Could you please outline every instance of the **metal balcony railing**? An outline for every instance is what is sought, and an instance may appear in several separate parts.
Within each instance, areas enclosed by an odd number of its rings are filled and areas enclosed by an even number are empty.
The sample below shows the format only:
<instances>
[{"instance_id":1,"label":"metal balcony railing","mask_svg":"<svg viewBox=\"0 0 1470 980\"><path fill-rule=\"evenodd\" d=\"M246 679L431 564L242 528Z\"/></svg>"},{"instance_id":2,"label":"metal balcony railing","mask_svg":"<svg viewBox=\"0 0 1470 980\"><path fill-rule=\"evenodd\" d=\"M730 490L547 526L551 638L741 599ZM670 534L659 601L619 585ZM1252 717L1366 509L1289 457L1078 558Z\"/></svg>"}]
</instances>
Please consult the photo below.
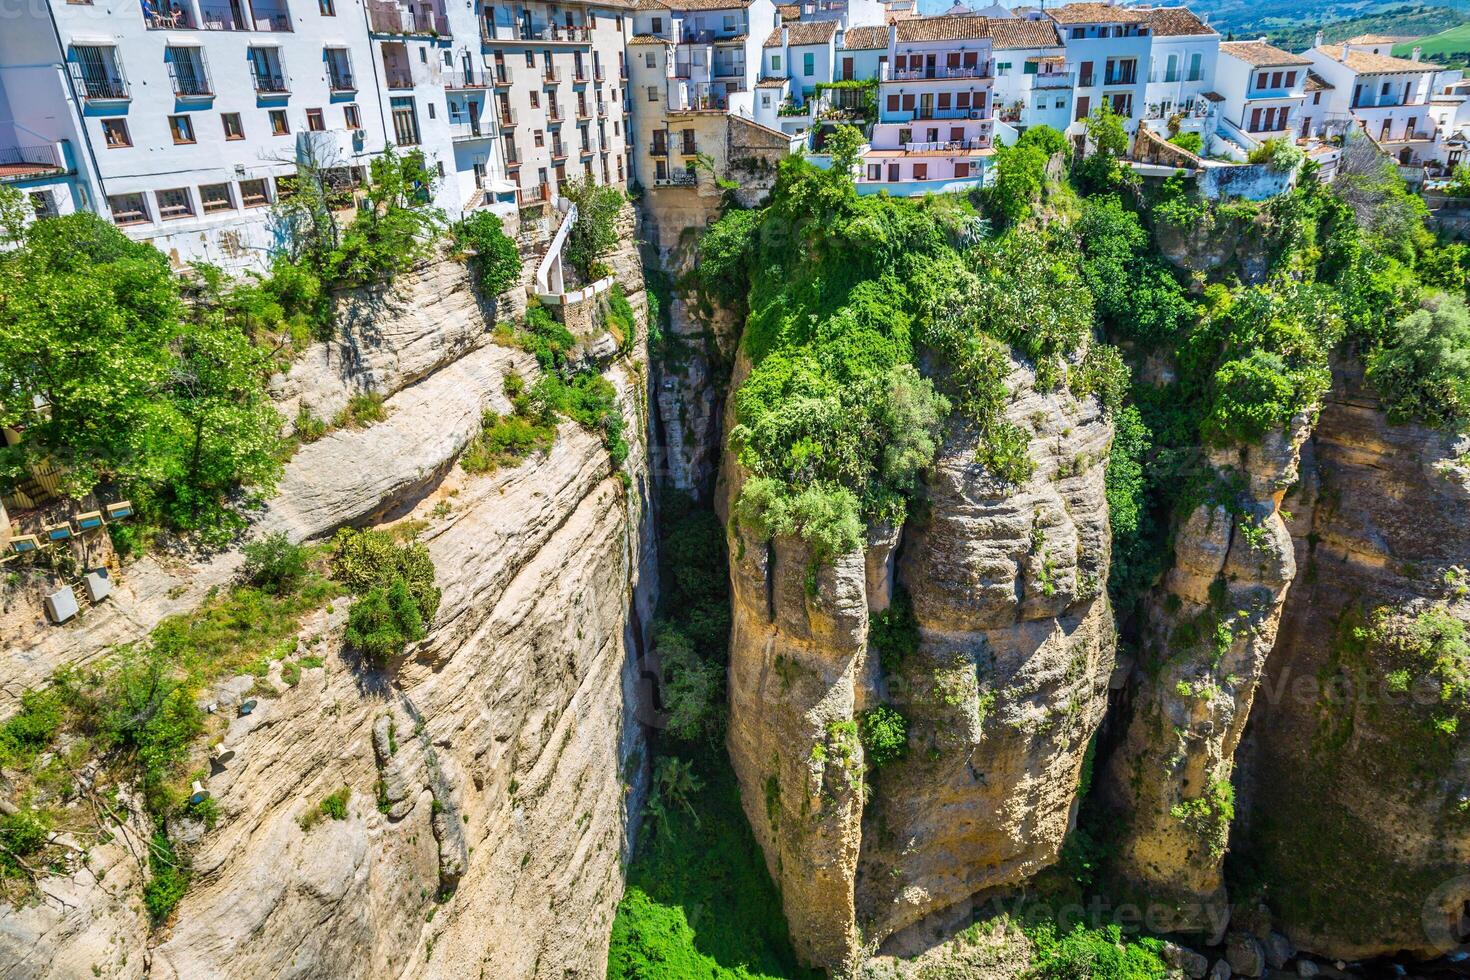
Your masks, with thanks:
<instances>
[{"instance_id":1,"label":"metal balcony railing","mask_svg":"<svg viewBox=\"0 0 1470 980\"><path fill-rule=\"evenodd\" d=\"M130 98L130 91L127 81L117 77L106 77L86 75L83 79L84 98L90 100L118 100Z\"/></svg>"},{"instance_id":2,"label":"metal balcony railing","mask_svg":"<svg viewBox=\"0 0 1470 980\"><path fill-rule=\"evenodd\" d=\"M461 70L444 72L442 77L444 86L449 89L481 89L489 87L489 76L485 71L473 70Z\"/></svg>"},{"instance_id":3,"label":"metal balcony railing","mask_svg":"<svg viewBox=\"0 0 1470 980\"><path fill-rule=\"evenodd\" d=\"M357 87L354 77L350 71L340 70L331 70L329 74L329 87L332 92L346 92L355 91Z\"/></svg>"},{"instance_id":4,"label":"metal balcony railing","mask_svg":"<svg viewBox=\"0 0 1470 980\"><path fill-rule=\"evenodd\" d=\"M289 92L289 86L283 73L277 72L257 72L253 74L255 91L262 93L281 94Z\"/></svg>"},{"instance_id":5,"label":"metal balcony railing","mask_svg":"<svg viewBox=\"0 0 1470 980\"><path fill-rule=\"evenodd\" d=\"M925 66L917 68L893 69L890 73L891 80L900 81L935 79L972 79L989 77L991 73L991 64L988 62L971 66Z\"/></svg>"}]
</instances>

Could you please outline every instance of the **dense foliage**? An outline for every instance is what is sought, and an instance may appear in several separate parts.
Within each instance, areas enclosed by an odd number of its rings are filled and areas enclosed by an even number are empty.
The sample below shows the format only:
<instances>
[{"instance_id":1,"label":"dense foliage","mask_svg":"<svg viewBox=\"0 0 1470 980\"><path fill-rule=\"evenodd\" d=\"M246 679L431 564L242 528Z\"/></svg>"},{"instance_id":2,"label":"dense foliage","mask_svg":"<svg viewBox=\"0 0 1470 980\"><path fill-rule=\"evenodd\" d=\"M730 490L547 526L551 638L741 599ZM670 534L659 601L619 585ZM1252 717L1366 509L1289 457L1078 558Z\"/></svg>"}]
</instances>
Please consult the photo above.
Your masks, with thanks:
<instances>
[{"instance_id":1,"label":"dense foliage","mask_svg":"<svg viewBox=\"0 0 1470 980\"><path fill-rule=\"evenodd\" d=\"M469 266L483 297L494 298L508 290L520 280L522 265L516 242L504 233L500 217L488 211L480 210L467 217L453 229L454 238L461 247L470 251Z\"/></svg>"},{"instance_id":2,"label":"dense foliage","mask_svg":"<svg viewBox=\"0 0 1470 980\"><path fill-rule=\"evenodd\" d=\"M185 305L167 259L152 246L136 243L96 215L80 213L32 224L19 247L0 256L0 389L8 392L0 407L0 424L26 432L19 444L0 449L0 486L12 486L33 470L59 466L65 492L77 497L107 485L131 497L147 515L182 529L229 535L241 523L228 504L240 485L268 494L280 469L279 418L264 390L271 360L236 319L217 307Z\"/></svg>"},{"instance_id":3,"label":"dense foliage","mask_svg":"<svg viewBox=\"0 0 1470 980\"><path fill-rule=\"evenodd\" d=\"M560 194L577 206L578 214L566 240L563 255L584 279L589 281L599 278L601 270L595 267L599 259L618 244L617 219L625 200L623 193L615 187L597 185L589 175L583 178L575 178L561 182Z\"/></svg>"},{"instance_id":4,"label":"dense foliage","mask_svg":"<svg viewBox=\"0 0 1470 980\"><path fill-rule=\"evenodd\" d=\"M422 640L437 611L441 594L434 584L435 570L427 548L421 543L400 541L392 532L380 530L359 530L348 528L338 532L334 539L333 574L360 598L351 607L345 639L370 662L381 666L402 652L409 643Z\"/></svg>"}]
</instances>

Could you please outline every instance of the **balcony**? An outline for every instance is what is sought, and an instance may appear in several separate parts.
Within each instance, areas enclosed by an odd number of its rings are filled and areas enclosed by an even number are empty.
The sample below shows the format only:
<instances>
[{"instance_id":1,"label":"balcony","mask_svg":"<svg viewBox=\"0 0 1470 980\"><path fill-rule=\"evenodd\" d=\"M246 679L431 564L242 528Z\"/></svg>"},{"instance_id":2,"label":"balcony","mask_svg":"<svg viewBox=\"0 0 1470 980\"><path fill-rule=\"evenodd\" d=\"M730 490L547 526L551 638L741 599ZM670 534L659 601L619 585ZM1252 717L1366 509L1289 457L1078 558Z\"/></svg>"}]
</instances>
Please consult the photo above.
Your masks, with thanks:
<instances>
[{"instance_id":1,"label":"balcony","mask_svg":"<svg viewBox=\"0 0 1470 980\"><path fill-rule=\"evenodd\" d=\"M385 83L389 89L414 89L414 82L410 71L403 67L387 67L385 71Z\"/></svg>"},{"instance_id":2,"label":"balcony","mask_svg":"<svg viewBox=\"0 0 1470 980\"><path fill-rule=\"evenodd\" d=\"M1082 74L1079 78L1077 83L1079 87L1092 87L1097 85L1097 76L1090 73L1088 74Z\"/></svg>"},{"instance_id":3,"label":"balcony","mask_svg":"<svg viewBox=\"0 0 1470 980\"><path fill-rule=\"evenodd\" d=\"M585 83L589 81L589 76L585 65L575 65L573 78L575 83Z\"/></svg>"},{"instance_id":4,"label":"balcony","mask_svg":"<svg viewBox=\"0 0 1470 980\"><path fill-rule=\"evenodd\" d=\"M977 120L989 118L989 112L983 108L953 108L943 109L921 106L915 109L909 109L894 111L885 111L880 114L883 122L896 122L934 120Z\"/></svg>"},{"instance_id":5,"label":"balcony","mask_svg":"<svg viewBox=\"0 0 1470 980\"><path fill-rule=\"evenodd\" d=\"M1039 72L1033 76L1032 89L1072 88L1074 83L1074 72L1061 71L1063 72Z\"/></svg>"},{"instance_id":6,"label":"balcony","mask_svg":"<svg viewBox=\"0 0 1470 980\"><path fill-rule=\"evenodd\" d=\"M179 53L180 49L173 49L173 59L169 67L174 95L179 99L198 98L211 98L214 94L211 82L202 62L189 57L180 57Z\"/></svg>"},{"instance_id":7,"label":"balcony","mask_svg":"<svg viewBox=\"0 0 1470 980\"><path fill-rule=\"evenodd\" d=\"M506 88L512 86L515 73L514 68L502 63L491 68L488 73L492 84L497 88Z\"/></svg>"},{"instance_id":8,"label":"balcony","mask_svg":"<svg viewBox=\"0 0 1470 980\"><path fill-rule=\"evenodd\" d=\"M283 73L278 71L264 71L256 70L253 75L255 92L262 94L272 95L289 94L289 85Z\"/></svg>"},{"instance_id":9,"label":"balcony","mask_svg":"<svg viewBox=\"0 0 1470 980\"><path fill-rule=\"evenodd\" d=\"M515 108L502 108L498 114L499 122L502 128L515 128L518 124L518 116Z\"/></svg>"},{"instance_id":10,"label":"balcony","mask_svg":"<svg viewBox=\"0 0 1470 980\"><path fill-rule=\"evenodd\" d=\"M561 80L561 76L560 69L553 65L545 65L542 70L542 79L545 84L558 84Z\"/></svg>"},{"instance_id":11,"label":"balcony","mask_svg":"<svg viewBox=\"0 0 1470 980\"><path fill-rule=\"evenodd\" d=\"M431 36L451 36L447 21L443 14L428 10L411 11L390 0L369 0L367 7L369 24L372 32L382 34L426 35Z\"/></svg>"},{"instance_id":12,"label":"balcony","mask_svg":"<svg viewBox=\"0 0 1470 980\"><path fill-rule=\"evenodd\" d=\"M522 208L542 205L551 199L549 185L542 183L531 189L517 189L517 204Z\"/></svg>"},{"instance_id":13,"label":"balcony","mask_svg":"<svg viewBox=\"0 0 1470 980\"><path fill-rule=\"evenodd\" d=\"M219 3L200 3L200 11L204 29L218 31L292 32L292 28L288 9L284 3L257 4ZM180 27L190 26L181 23Z\"/></svg>"},{"instance_id":14,"label":"balcony","mask_svg":"<svg viewBox=\"0 0 1470 980\"><path fill-rule=\"evenodd\" d=\"M650 146L649 153L655 157L664 157L669 155L669 148L668 144L657 141L653 141Z\"/></svg>"},{"instance_id":15,"label":"balcony","mask_svg":"<svg viewBox=\"0 0 1470 980\"><path fill-rule=\"evenodd\" d=\"M593 77L594 82L601 83L605 80L604 75L604 69L599 65L595 67L594 66Z\"/></svg>"},{"instance_id":16,"label":"balcony","mask_svg":"<svg viewBox=\"0 0 1470 980\"><path fill-rule=\"evenodd\" d=\"M716 62L712 70L712 76L719 78L744 77L744 64L740 62L730 62L724 63Z\"/></svg>"},{"instance_id":17,"label":"balcony","mask_svg":"<svg viewBox=\"0 0 1470 980\"><path fill-rule=\"evenodd\" d=\"M600 118L606 118L607 114L607 108L605 103L599 100L597 104L597 116Z\"/></svg>"},{"instance_id":18,"label":"balcony","mask_svg":"<svg viewBox=\"0 0 1470 980\"><path fill-rule=\"evenodd\" d=\"M986 149L990 146L990 139L972 137L959 140L919 142L904 142L902 149L908 153L930 153L957 152Z\"/></svg>"},{"instance_id":19,"label":"balcony","mask_svg":"<svg viewBox=\"0 0 1470 980\"><path fill-rule=\"evenodd\" d=\"M590 120L592 116L591 111L586 104L579 104L577 110L577 117L579 121L583 121Z\"/></svg>"},{"instance_id":20,"label":"balcony","mask_svg":"<svg viewBox=\"0 0 1470 980\"><path fill-rule=\"evenodd\" d=\"M65 167L54 145L38 145L21 147L0 147L0 182L20 180L51 174L59 174L65 172Z\"/></svg>"},{"instance_id":21,"label":"balcony","mask_svg":"<svg viewBox=\"0 0 1470 980\"><path fill-rule=\"evenodd\" d=\"M557 125L563 122L564 118L554 100L547 103L547 121L548 125Z\"/></svg>"},{"instance_id":22,"label":"balcony","mask_svg":"<svg viewBox=\"0 0 1470 980\"><path fill-rule=\"evenodd\" d=\"M521 21L514 23L496 23L487 19L481 19L481 41L488 43L499 41L517 42L534 41L574 44L591 44L591 30L583 24L571 26Z\"/></svg>"},{"instance_id":23,"label":"balcony","mask_svg":"<svg viewBox=\"0 0 1470 980\"><path fill-rule=\"evenodd\" d=\"M490 88L490 79L487 72L479 70L444 71L442 78L444 86L448 89L463 90Z\"/></svg>"},{"instance_id":24,"label":"balcony","mask_svg":"<svg viewBox=\"0 0 1470 980\"><path fill-rule=\"evenodd\" d=\"M991 76L991 64L988 62L971 66L928 66L917 68L893 69L889 74L888 80L899 81L962 79L972 79L987 78Z\"/></svg>"},{"instance_id":25,"label":"balcony","mask_svg":"<svg viewBox=\"0 0 1470 980\"><path fill-rule=\"evenodd\" d=\"M346 93L356 91L357 87L356 81L350 70L329 70L329 90L334 94Z\"/></svg>"},{"instance_id":26,"label":"balcony","mask_svg":"<svg viewBox=\"0 0 1470 980\"><path fill-rule=\"evenodd\" d=\"M566 148L563 144L554 143L551 148L551 157L553 161L566 161L568 154Z\"/></svg>"},{"instance_id":27,"label":"balcony","mask_svg":"<svg viewBox=\"0 0 1470 980\"><path fill-rule=\"evenodd\" d=\"M477 121L471 122L458 122L449 124L451 140L455 142L468 142L494 138L496 134L492 128L483 125Z\"/></svg>"}]
</instances>

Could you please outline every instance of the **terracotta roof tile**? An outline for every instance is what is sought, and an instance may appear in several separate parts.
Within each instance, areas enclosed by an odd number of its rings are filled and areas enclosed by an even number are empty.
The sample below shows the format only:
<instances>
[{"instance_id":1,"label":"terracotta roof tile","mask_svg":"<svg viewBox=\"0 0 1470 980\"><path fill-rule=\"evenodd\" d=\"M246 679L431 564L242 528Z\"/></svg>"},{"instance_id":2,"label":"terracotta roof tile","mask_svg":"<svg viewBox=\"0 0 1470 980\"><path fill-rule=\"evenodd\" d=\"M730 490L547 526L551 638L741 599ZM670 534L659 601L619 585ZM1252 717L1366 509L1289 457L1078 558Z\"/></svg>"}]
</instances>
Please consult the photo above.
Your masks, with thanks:
<instances>
[{"instance_id":1,"label":"terracotta roof tile","mask_svg":"<svg viewBox=\"0 0 1470 980\"><path fill-rule=\"evenodd\" d=\"M1358 74L1371 74L1438 71L1438 67L1431 64L1349 49L1344 58L1341 44L1336 46L1322 46L1315 49L1317 53L1343 64Z\"/></svg>"},{"instance_id":2,"label":"terracotta roof tile","mask_svg":"<svg viewBox=\"0 0 1470 980\"><path fill-rule=\"evenodd\" d=\"M1158 7L1147 11L1146 22L1152 29L1155 36L1174 36L1208 35L1217 33L1201 21L1192 11L1185 7Z\"/></svg>"},{"instance_id":3,"label":"terracotta roof tile","mask_svg":"<svg viewBox=\"0 0 1470 980\"><path fill-rule=\"evenodd\" d=\"M994 49L1016 49L1050 47L1057 47L1062 43L1055 24L1049 20L1032 20L1015 18L999 19L990 20L990 30Z\"/></svg>"},{"instance_id":4,"label":"terracotta roof tile","mask_svg":"<svg viewBox=\"0 0 1470 980\"><path fill-rule=\"evenodd\" d=\"M1393 44L1401 43L1417 39L1417 35L1362 34L1348 39L1345 43L1352 45L1370 45Z\"/></svg>"},{"instance_id":5,"label":"terracotta roof tile","mask_svg":"<svg viewBox=\"0 0 1470 980\"><path fill-rule=\"evenodd\" d=\"M1044 12L1059 24L1128 23L1143 23L1147 15L1143 9L1116 6L1108 3L1083 2L1067 4Z\"/></svg>"},{"instance_id":6,"label":"terracotta roof tile","mask_svg":"<svg viewBox=\"0 0 1470 980\"><path fill-rule=\"evenodd\" d=\"M1231 41L1221 43L1220 51L1255 67L1265 67L1311 65L1310 60L1300 55L1293 54L1260 41Z\"/></svg>"},{"instance_id":7,"label":"terracotta roof tile","mask_svg":"<svg viewBox=\"0 0 1470 980\"><path fill-rule=\"evenodd\" d=\"M886 26L856 26L847 29L844 35L843 49L848 50L866 50L882 48L886 48L888 44L888 30Z\"/></svg>"},{"instance_id":8,"label":"terracotta roof tile","mask_svg":"<svg viewBox=\"0 0 1470 980\"><path fill-rule=\"evenodd\" d=\"M897 22L897 40L901 42L963 40L990 38L990 19L979 16L933 16L916 18Z\"/></svg>"},{"instance_id":9,"label":"terracotta roof tile","mask_svg":"<svg viewBox=\"0 0 1470 980\"><path fill-rule=\"evenodd\" d=\"M835 34L837 25L835 21L815 21L813 22L799 22L784 26L787 33L787 45L792 46L801 46L827 44ZM764 47L781 47L783 27L777 27L765 40Z\"/></svg>"},{"instance_id":10,"label":"terracotta roof tile","mask_svg":"<svg viewBox=\"0 0 1470 980\"><path fill-rule=\"evenodd\" d=\"M1305 90L1309 92L1331 90L1335 87L1329 83L1314 71L1309 71L1307 77L1305 85Z\"/></svg>"},{"instance_id":11,"label":"terracotta roof tile","mask_svg":"<svg viewBox=\"0 0 1470 980\"><path fill-rule=\"evenodd\" d=\"M780 88L787 85L789 79L783 78L762 78L755 83L758 88Z\"/></svg>"}]
</instances>

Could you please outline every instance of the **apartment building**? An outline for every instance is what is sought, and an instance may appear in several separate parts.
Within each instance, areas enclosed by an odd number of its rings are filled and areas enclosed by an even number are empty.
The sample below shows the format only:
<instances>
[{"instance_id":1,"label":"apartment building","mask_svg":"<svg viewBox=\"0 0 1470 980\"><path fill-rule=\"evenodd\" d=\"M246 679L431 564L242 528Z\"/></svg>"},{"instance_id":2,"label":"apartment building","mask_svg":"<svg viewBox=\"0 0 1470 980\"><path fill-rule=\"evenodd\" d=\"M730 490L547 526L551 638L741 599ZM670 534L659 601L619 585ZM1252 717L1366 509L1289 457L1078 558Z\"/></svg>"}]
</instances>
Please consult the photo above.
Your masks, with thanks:
<instances>
[{"instance_id":1,"label":"apartment building","mask_svg":"<svg viewBox=\"0 0 1470 980\"><path fill-rule=\"evenodd\" d=\"M1125 120L1125 128L1132 132L1145 111L1147 92L1147 71L1152 50L1153 34L1147 9L1115 6L1103 3L1073 3L1044 12L1057 25L1066 53L1066 60L1077 72L1073 94L1073 120L1068 132L1080 133L1086 120L1096 108L1106 104Z\"/></svg>"},{"instance_id":2,"label":"apartment building","mask_svg":"<svg viewBox=\"0 0 1470 980\"><path fill-rule=\"evenodd\" d=\"M1159 7L1147 11L1145 22L1150 29L1152 37L1146 92L1149 119L1167 119L1176 114L1205 116L1211 103L1203 97L1213 84L1221 36L1186 7Z\"/></svg>"},{"instance_id":3,"label":"apartment building","mask_svg":"<svg viewBox=\"0 0 1470 980\"><path fill-rule=\"evenodd\" d=\"M920 193L976 184L994 152L992 145L994 119L992 113L993 61L989 19L966 16L919 18L894 22L889 27L889 54L887 63L881 66L878 89L878 119L872 128L871 148L864 157L858 184L870 190L880 186L894 193Z\"/></svg>"},{"instance_id":4,"label":"apartment building","mask_svg":"<svg viewBox=\"0 0 1470 980\"><path fill-rule=\"evenodd\" d=\"M622 10L603 5L445 5L442 0L142 0L117 12L88 3L48 0L48 6L15 19L0 38L0 177L32 195L38 216L88 209L109 217L132 237L151 241L177 261L205 260L233 269L261 266L279 244L268 206L292 191L298 163L311 163L325 170L348 206L370 160L389 146L421 150L439 175L435 201L453 217L475 207L501 208L546 198L558 181L585 171L604 183L622 183L627 172L620 71L626 17Z\"/></svg>"},{"instance_id":5,"label":"apartment building","mask_svg":"<svg viewBox=\"0 0 1470 980\"><path fill-rule=\"evenodd\" d=\"M805 102L814 94L816 85L833 81L836 61L839 24L834 18L784 24L774 29L763 41L763 77L786 77L789 81L788 93L792 102Z\"/></svg>"},{"instance_id":6,"label":"apartment building","mask_svg":"<svg viewBox=\"0 0 1470 980\"><path fill-rule=\"evenodd\" d=\"M1069 64L1056 23L1048 18L1005 18L990 20L990 28L994 61L994 111L997 120L1021 131L1035 125L1047 125L1064 132L1073 120L1072 99L1076 79L1075 66Z\"/></svg>"},{"instance_id":7,"label":"apartment building","mask_svg":"<svg viewBox=\"0 0 1470 980\"><path fill-rule=\"evenodd\" d=\"M1300 124L1311 60L1301 55L1293 54L1259 40L1220 42L1214 90L1223 98L1219 110L1219 126L1247 150L1267 138L1294 137Z\"/></svg>"},{"instance_id":8,"label":"apartment building","mask_svg":"<svg viewBox=\"0 0 1470 980\"><path fill-rule=\"evenodd\" d=\"M1439 123L1430 106L1438 67L1388 54L1392 44L1377 42L1370 36L1328 47L1319 43L1304 54L1312 66L1312 71L1328 84L1325 112L1321 116L1323 124L1349 116L1402 164L1419 163L1438 157ZM1301 135L1321 135L1304 128Z\"/></svg>"}]
</instances>

